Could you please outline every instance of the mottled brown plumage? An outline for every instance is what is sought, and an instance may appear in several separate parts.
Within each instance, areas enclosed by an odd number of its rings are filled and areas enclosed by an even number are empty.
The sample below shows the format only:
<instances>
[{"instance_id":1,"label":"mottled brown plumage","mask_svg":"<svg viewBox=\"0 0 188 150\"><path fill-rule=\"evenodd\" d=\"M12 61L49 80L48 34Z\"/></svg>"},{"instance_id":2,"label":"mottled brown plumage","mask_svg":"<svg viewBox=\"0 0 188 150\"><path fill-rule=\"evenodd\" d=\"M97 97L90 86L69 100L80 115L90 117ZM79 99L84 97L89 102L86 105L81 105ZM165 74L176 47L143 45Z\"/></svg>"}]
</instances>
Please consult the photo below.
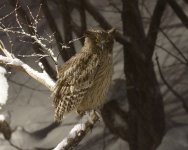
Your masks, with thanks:
<instances>
[{"instance_id":1,"label":"mottled brown plumage","mask_svg":"<svg viewBox=\"0 0 188 150\"><path fill-rule=\"evenodd\" d=\"M78 54L74 56L60 67L59 70L58 78L53 94L54 98L55 116L55 121L61 121L61 120L65 114L73 110L80 112L82 112L98 108L104 103L105 97L110 84L112 73L112 59L113 37L114 29L107 32L102 30L90 30L85 33L85 41L84 45Z\"/></svg>"}]
</instances>

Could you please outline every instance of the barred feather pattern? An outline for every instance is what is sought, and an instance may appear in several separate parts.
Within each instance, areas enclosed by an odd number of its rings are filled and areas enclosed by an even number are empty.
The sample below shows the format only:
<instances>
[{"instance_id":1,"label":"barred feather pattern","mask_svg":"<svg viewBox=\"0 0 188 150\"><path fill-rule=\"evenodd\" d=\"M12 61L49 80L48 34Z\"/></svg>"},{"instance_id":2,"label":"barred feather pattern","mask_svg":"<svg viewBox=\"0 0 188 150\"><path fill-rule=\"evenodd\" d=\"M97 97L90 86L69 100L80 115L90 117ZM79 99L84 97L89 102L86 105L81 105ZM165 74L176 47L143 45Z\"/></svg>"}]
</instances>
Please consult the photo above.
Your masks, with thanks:
<instances>
[{"instance_id":1,"label":"barred feather pattern","mask_svg":"<svg viewBox=\"0 0 188 150\"><path fill-rule=\"evenodd\" d=\"M111 81L113 68L112 59L112 55L108 55L104 58L105 60L100 66L94 80L92 85L85 95L84 99L82 100L80 105L79 105L77 109L79 112L83 112L88 110L95 109L102 106L105 101L105 97L109 88Z\"/></svg>"},{"instance_id":2,"label":"barred feather pattern","mask_svg":"<svg viewBox=\"0 0 188 150\"><path fill-rule=\"evenodd\" d=\"M54 105L56 109L55 112L55 120L60 121L63 117L64 114L69 112L75 109L75 108L81 101L89 88L92 86L94 77L96 72L97 72L98 65L99 63L97 55L87 52L82 52L70 59L68 63L63 66L64 67L58 70L60 70L59 75L60 77L56 84L54 91Z\"/></svg>"}]
</instances>

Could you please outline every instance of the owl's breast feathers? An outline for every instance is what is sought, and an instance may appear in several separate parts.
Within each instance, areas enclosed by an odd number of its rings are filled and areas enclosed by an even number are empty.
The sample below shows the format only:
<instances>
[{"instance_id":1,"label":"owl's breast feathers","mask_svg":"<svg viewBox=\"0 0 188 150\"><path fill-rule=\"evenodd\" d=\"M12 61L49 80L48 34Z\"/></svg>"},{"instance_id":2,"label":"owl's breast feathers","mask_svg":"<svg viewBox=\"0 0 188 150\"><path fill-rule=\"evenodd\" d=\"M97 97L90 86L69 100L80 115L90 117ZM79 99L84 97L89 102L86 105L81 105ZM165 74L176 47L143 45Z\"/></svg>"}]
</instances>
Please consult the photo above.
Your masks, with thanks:
<instances>
[{"instance_id":1,"label":"owl's breast feathers","mask_svg":"<svg viewBox=\"0 0 188 150\"><path fill-rule=\"evenodd\" d=\"M89 110L98 108L102 106L104 104L106 95L110 85L112 76L113 69L112 60L112 55L107 55L109 56L102 57L103 61L99 61L101 62L96 74L92 85L88 90L84 97L84 98L81 102L77 109L80 112Z\"/></svg>"},{"instance_id":2,"label":"owl's breast feathers","mask_svg":"<svg viewBox=\"0 0 188 150\"><path fill-rule=\"evenodd\" d=\"M90 52L82 52L77 54L77 55L73 57L59 68L59 77L56 83L53 93L54 99L53 103L55 107L55 119L60 121L65 113L69 112L75 109L78 104L79 106L79 104L87 92L90 87L92 86L94 78L97 72L99 65L99 60L96 54L94 54Z\"/></svg>"}]
</instances>

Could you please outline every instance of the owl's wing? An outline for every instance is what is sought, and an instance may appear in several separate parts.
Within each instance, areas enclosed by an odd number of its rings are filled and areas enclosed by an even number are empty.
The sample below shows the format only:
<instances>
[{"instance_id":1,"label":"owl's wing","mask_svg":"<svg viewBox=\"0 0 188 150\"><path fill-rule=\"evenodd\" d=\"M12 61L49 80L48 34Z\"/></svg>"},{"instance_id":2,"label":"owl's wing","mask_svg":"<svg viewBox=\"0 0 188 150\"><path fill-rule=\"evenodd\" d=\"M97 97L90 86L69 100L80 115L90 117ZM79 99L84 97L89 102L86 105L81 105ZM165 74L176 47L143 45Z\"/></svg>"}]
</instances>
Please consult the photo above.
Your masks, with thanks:
<instances>
[{"instance_id":1,"label":"owl's wing","mask_svg":"<svg viewBox=\"0 0 188 150\"><path fill-rule=\"evenodd\" d=\"M56 109L55 112L55 119L57 120L61 120L63 116L63 114L71 111L76 108L76 107L81 101L88 90L92 85L93 83L94 78L97 72L99 64L99 60L96 54L92 54L87 52L82 52L73 57L60 68L59 73L59 78L56 83L56 85L54 91L54 105Z\"/></svg>"}]
</instances>

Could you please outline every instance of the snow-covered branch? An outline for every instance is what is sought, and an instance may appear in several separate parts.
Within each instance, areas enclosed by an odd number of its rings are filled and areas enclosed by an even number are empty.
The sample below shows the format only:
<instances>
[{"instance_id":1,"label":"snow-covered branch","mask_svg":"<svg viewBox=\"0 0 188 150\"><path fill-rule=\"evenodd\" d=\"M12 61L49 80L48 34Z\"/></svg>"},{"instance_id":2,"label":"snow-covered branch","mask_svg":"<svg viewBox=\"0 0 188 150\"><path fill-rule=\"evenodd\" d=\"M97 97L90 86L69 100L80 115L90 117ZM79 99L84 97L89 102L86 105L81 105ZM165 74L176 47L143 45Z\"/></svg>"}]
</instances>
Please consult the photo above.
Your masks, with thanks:
<instances>
[{"instance_id":1,"label":"snow-covered branch","mask_svg":"<svg viewBox=\"0 0 188 150\"><path fill-rule=\"evenodd\" d=\"M8 97L8 86L9 88L8 83L6 77L5 78L6 70L2 67L0 65L0 109L1 111L1 106L6 104Z\"/></svg>"},{"instance_id":2,"label":"snow-covered branch","mask_svg":"<svg viewBox=\"0 0 188 150\"><path fill-rule=\"evenodd\" d=\"M0 63L2 63L21 70L22 71L26 73L34 79L39 82L45 86L51 91L53 90L55 83L49 76L46 72L47 71L39 72L37 71L32 68L28 65L23 62L19 59L17 58L12 54L7 51L9 50L6 50L1 41L0 45L0 49L5 55L6 56L0 55Z\"/></svg>"},{"instance_id":3,"label":"snow-covered branch","mask_svg":"<svg viewBox=\"0 0 188 150\"><path fill-rule=\"evenodd\" d=\"M51 58L55 64L56 66L57 64L57 58L54 54L53 50L46 45L45 42L46 42L50 43L51 41L51 36L49 36L50 39L44 38L44 37L39 35L37 31L38 31L37 26L38 28L39 18L39 13L41 8L40 6L39 11L35 17L33 15L29 7L27 7L30 15L31 17L30 21L30 25L28 25L28 29L29 28L31 32L28 31L24 29L23 24L19 19L17 11L19 10L18 1L17 1L15 10L6 16L7 17L0 18L0 31L6 33L10 34L14 34L21 35L23 37L30 38L33 42L33 44L38 44L41 48L41 50ZM13 13L15 13L15 15L17 26L15 27L6 27L1 21L5 19L12 14Z\"/></svg>"},{"instance_id":4,"label":"snow-covered branch","mask_svg":"<svg viewBox=\"0 0 188 150\"><path fill-rule=\"evenodd\" d=\"M9 50L6 50L2 42L0 40L0 49L5 55L6 56L0 55L0 63L2 63L18 69L26 73L34 79L44 85L52 92L55 85L55 83L49 76L45 71L41 72L39 72L35 70L28 65L24 63L24 62L17 58L12 54L7 51ZM78 124L73 127L68 136L59 143L54 150L68 150L78 145L80 142L85 136L93 127L95 123L99 120L99 116L95 113L97 112L92 112L89 116L85 115L88 118L82 123Z\"/></svg>"},{"instance_id":5,"label":"snow-covered branch","mask_svg":"<svg viewBox=\"0 0 188 150\"><path fill-rule=\"evenodd\" d=\"M77 146L85 136L93 127L95 123L99 120L99 117L97 113L93 111L89 116L89 118L88 118L82 123L75 125L69 133L69 135L60 142L53 150L70 150Z\"/></svg>"},{"instance_id":6,"label":"snow-covered branch","mask_svg":"<svg viewBox=\"0 0 188 150\"><path fill-rule=\"evenodd\" d=\"M57 66L57 57L54 55L53 50L50 46L49 48L46 43L51 43L51 41L47 38L45 38L39 35L37 31L37 26L39 17L39 13L34 17L28 6L28 9L31 19L28 19L29 23L28 28L29 26L29 30L24 29L24 25L19 19L17 9L18 11L18 2L14 11L17 25L16 27L6 27L1 21L7 17L13 13L11 13L5 17L0 19L0 32L3 32L7 34L12 34L19 35L19 37L32 39L31 40L33 45L35 44L40 47L40 52L41 50L43 51L36 54L32 54L28 57L37 55L42 58L49 56L54 62L56 68ZM43 63L39 63L39 65L42 69L42 71L40 72L34 69L15 56L7 50L3 44L0 39L0 51L2 51L4 55L0 55L0 63L4 64L17 69L21 70L21 71L26 73L31 77L45 86L51 91L53 91L55 85L55 81L51 78L50 77L46 71L49 67L45 67L45 70L44 67L45 66ZM85 136L93 127L95 123L99 120L99 116L95 113L97 112L92 112L88 117L86 114L87 118L83 123L80 123L74 126L72 130L70 131L69 135L58 144L54 150L67 150L71 149L79 144L80 142ZM79 39L74 39L67 44L71 45L70 44ZM63 49L68 47L66 45L62 45ZM23 55L23 57L27 57L29 56ZM51 36L48 37L51 39Z\"/></svg>"}]
</instances>

